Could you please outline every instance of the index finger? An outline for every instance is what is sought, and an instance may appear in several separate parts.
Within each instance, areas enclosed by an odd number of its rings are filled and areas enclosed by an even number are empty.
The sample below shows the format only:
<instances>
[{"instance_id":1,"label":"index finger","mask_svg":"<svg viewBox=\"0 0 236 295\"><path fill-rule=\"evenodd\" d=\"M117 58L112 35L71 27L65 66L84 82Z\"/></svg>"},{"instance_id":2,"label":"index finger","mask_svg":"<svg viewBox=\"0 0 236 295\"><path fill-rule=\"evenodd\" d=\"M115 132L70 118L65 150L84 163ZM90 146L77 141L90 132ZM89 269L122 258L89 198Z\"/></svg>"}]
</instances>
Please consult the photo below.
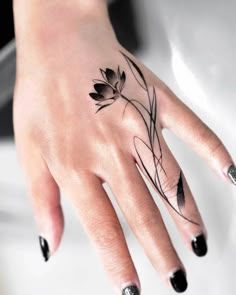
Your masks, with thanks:
<instances>
[{"instance_id":1,"label":"index finger","mask_svg":"<svg viewBox=\"0 0 236 295\"><path fill-rule=\"evenodd\" d=\"M164 107L165 111L160 112L160 119L163 127L170 130L185 142L199 155L206 160L210 167L223 179L229 182L230 181L234 184L236 184L236 169L233 161L225 146L215 133L203 122L200 119L195 113L176 97L176 95L169 89L165 89L165 91L161 91L159 94L163 103L162 107Z\"/></svg>"}]
</instances>

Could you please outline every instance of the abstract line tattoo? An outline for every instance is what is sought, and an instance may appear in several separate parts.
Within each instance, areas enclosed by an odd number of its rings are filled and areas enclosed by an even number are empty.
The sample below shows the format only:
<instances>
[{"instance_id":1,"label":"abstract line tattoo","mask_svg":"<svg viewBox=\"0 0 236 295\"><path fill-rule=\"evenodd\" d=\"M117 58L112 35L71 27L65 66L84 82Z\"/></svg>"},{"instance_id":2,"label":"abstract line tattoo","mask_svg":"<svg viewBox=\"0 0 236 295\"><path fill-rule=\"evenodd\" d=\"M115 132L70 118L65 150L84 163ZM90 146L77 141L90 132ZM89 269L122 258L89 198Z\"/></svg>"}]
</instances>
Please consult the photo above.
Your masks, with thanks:
<instances>
[{"instance_id":1,"label":"abstract line tattoo","mask_svg":"<svg viewBox=\"0 0 236 295\"><path fill-rule=\"evenodd\" d=\"M97 113L106 107L110 106L119 98L123 99L126 103L123 112L123 116L124 116L127 106L130 105L135 109L143 121L148 137L148 142L146 142L141 138L135 135L133 138L134 147L143 169L147 175L148 179L153 185L161 196L176 213L186 220L194 224L199 225L197 222L189 219L182 214L181 210L185 205L185 196L183 187L182 172L180 171L178 182L175 184L176 188L176 193L177 203L179 211L171 204L166 194L163 183L161 183L160 174L163 173L168 181L168 178L165 170L162 164L162 150L159 137L156 126L157 116L157 99L154 85L151 92L148 88L148 85L142 72L135 62L122 52L121 52L135 80L145 93L147 100L147 106L135 99L131 99L125 96L123 92L126 82L126 75L124 71L121 71L119 65L116 72L112 69L106 68L106 70L100 69L102 79L93 79L95 92L89 93L90 97L96 101L96 106L98 106ZM138 148L138 144L141 144L151 152L154 169L154 175L148 170L140 153ZM154 147L157 144L159 155L155 154Z\"/></svg>"}]
</instances>

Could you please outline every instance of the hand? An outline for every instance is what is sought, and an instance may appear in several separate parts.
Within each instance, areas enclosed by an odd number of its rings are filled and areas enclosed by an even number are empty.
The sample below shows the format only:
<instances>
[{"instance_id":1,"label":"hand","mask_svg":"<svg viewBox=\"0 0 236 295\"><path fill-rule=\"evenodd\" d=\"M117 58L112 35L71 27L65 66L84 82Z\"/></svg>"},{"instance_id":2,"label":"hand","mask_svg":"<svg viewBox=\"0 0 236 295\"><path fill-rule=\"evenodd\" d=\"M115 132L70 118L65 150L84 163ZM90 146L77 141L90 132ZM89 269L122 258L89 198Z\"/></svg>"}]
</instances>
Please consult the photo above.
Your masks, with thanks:
<instances>
[{"instance_id":1,"label":"hand","mask_svg":"<svg viewBox=\"0 0 236 295\"><path fill-rule=\"evenodd\" d=\"M51 11L51 6L40 17L34 18L34 12L22 12L15 4L15 13L17 44L17 79L14 101L14 123L16 143L21 163L26 176L27 183L40 233L40 240L45 260L55 253L60 243L64 225L62 209L60 203L60 190L69 199L75 209L80 221L92 242L111 281L118 294L139 294L135 286L141 291L140 282L129 252L121 226L115 211L102 185L105 181L109 185L127 221L153 265L166 283L178 292L182 292L187 288L186 271L174 248L156 204L137 168L141 170L167 206L187 247L200 257L207 253L207 232L183 173L165 142L162 133L162 128L168 128L189 144L198 153L207 160L209 164L223 179L235 181L235 171L231 157L215 134L186 106L181 102L167 86L118 43L108 20L106 10L103 5L100 10L88 8L82 13L71 7ZM32 25L25 28L22 24L25 20L32 21Z\"/></svg>"}]
</instances>

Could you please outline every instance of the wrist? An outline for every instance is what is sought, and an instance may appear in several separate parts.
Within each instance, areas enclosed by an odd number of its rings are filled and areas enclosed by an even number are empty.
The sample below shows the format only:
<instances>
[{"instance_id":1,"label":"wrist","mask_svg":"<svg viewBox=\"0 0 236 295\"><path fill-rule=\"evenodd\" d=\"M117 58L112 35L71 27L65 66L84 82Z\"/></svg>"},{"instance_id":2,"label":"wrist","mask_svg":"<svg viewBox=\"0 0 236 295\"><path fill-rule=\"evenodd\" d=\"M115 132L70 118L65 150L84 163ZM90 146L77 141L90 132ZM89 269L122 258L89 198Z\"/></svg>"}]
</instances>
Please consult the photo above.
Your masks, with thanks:
<instances>
[{"instance_id":1,"label":"wrist","mask_svg":"<svg viewBox=\"0 0 236 295\"><path fill-rule=\"evenodd\" d=\"M68 27L77 27L78 32L82 26L93 23L110 25L109 20L106 0L71 0L67 1L59 0L50 0L46 1L38 0L14 0L14 16L16 40L28 38L34 36L38 41L42 37L43 39L65 33Z\"/></svg>"},{"instance_id":2,"label":"wrist","mask_svg":"<svg viewBox=\"0 0 236 295\"><path fill-rule=\"evenodd\" d=\"M102 42L104 38L112 44L116 44L117 40L109 20L106 2L105 0L86 0L86 6L79 0L68 0L63 2L62 0L49 0L45 1L41 0L14 0L14 14L15 30L17 53L17 77L27 76L32 74L32 68L37 68L40 74L39 67L43 71L48 68L65 68L66 61L65 56L70 59L83 54L89 50L97 42ZM46 2L45 7L41 2Z\"/></svg>"},{"instance_id":3,"label":"wrist","mask_svg":"<svg viewBox=\"0 0 236 295\"><path fill-rule=\"evenodd\" d=\"M53 11L56 13L60 10L65 10L67 9L78 13L82 17L83 15L86 16L92 15L95 16L101 12L101 11L106 9L107 5L107 0L71 0L67 1L59 0L50 0L46 1L38 0L30 0L32 1L24 0L13 0L14 10L16 15L22 11L26 11L26 13L33 13L37 14L42 13Z\"/></svg>"}]
</instances>

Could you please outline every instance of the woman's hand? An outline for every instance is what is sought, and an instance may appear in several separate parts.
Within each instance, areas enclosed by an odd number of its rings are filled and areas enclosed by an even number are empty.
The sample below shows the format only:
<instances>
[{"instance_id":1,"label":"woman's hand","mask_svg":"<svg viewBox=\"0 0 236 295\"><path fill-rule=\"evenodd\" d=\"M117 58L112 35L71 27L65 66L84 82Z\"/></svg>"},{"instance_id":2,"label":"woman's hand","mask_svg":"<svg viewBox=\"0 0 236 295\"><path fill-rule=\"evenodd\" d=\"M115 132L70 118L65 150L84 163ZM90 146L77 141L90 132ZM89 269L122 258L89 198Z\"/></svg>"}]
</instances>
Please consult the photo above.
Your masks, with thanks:
<instances>
[{"instance_id":1,"label":"woman's hand","mask_svg":"<svg viewBox=\"0 0 236 295\"><path fill-rule=\"evenodd\" d=\"M168 128L193 147L223 179L236 181L235 171L232 160L222 143L212 131L172 93L167 86L123 48L117 41L108 19L105 3L94 1L84 6L67 4L50 1L36 10L37 0L23 5L15 0L15 15L17 50L17 79L14 101L14 123L16 143L22 166L26 175L27 183L40 233L40 241L45 260L55 253L59 245L63 230L63 215L60 203L60 190L64 193L73 205L84 228L95 247L107 273L118 294L139 294L140 282L129 252L121 226L115 211L102 185L106 181L111 189L129 225L145 250L148 257L165 282L179 292L184 291L187 287L184 267L174 248L156 204L138 170L137 165L165 203L178 228L181 235L188 248L199 256L205 255L207 251L206 239L207 233L200 215L183 173L165 142L162 133L162 128Z\"/></svg>"}]
</instances>

